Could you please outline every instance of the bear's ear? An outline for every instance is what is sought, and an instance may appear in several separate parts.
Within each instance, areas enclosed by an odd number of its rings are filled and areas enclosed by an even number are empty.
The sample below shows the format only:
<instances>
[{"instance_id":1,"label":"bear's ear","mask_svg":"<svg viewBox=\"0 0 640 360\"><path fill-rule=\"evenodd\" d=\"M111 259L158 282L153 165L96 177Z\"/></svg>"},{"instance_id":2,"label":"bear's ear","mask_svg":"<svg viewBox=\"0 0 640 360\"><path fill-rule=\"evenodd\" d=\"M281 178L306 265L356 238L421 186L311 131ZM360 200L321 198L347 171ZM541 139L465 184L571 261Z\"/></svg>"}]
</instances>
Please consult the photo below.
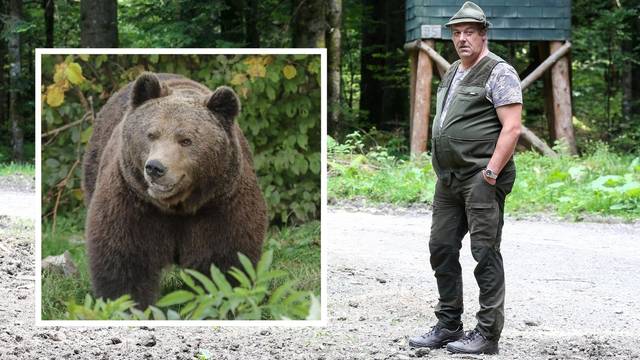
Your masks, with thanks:
<instances>
[{"instance_id":1,"label":"bear's ear","mask_svg":"<svg viewBox=\"0 0 640 360\"><path fill-rule=\"evenodd\" d=\"M229 87L225 86L221 86L216 89L207 101L206 107L215 114L221 117L220 119L227 130L229 130L235 118L240 112L240 102L238 97L234 91Z\"/></svg>"},{"instance_id":2,"label":"bear's ear","mask_svg":"<svg viewBox=\"0 0 640 360\"><path fill-rule=\"evenodd\" d=\"M134 108L151 99L158 98L166 95L166 88L162 86L158 77L154 73L148 72L144 72L135 80L131 96L131 104Z\"/></svg>"}]
</instances>

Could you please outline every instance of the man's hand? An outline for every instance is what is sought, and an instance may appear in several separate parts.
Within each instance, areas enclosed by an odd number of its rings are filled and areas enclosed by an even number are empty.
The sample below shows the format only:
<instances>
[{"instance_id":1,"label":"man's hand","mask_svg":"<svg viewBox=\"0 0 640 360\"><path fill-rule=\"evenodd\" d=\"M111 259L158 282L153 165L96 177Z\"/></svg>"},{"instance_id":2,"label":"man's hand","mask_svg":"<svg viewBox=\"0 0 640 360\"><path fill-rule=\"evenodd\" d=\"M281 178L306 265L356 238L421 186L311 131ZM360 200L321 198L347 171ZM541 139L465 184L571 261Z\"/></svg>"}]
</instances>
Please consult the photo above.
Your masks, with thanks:
<instances>
[{"instance_id":1,"label":"man's hand","mask_svg":"<svg viewBox=\"0 0 640 360\"><path fill-rule=\"evenodd\" d=\"M487 171L483 169L482 171L482 175L484 180L491 185L495 185L496 183L496 179L494 179L487 177L485 171Z\"/></svg>"}]
</instances>

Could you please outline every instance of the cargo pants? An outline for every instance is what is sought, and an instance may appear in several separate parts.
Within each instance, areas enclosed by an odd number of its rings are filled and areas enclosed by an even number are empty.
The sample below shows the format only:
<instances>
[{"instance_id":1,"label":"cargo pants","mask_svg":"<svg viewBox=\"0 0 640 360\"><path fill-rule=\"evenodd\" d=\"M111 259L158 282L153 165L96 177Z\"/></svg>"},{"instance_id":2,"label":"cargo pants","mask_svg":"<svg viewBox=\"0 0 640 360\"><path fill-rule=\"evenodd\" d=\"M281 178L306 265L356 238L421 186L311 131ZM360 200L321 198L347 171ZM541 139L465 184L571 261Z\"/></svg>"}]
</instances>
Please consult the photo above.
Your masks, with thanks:
<instances>
[{"instance_id":1,"label":"cargo pants","mask_svg":"<svg viewBox=\"0 0 640 360\"><path fill-rule=\"evenodd\" d=\"M494 186L485 181L480 171L468 179L461 181L452 176L448 184L440 180L437 181L434 197L432 223L429 244L431 266L435 273L439 294L439 301L435 310L439 325L453 330L461 325L461 316L463 312L463 290L461 268L459 261L461 242L466 233L470 233L471 252L477 264L473 272L480 290L479 301L480 308L477 314L477 329L488 339L497 341L500 337L504 322L504 307L505 287L503 263L500 248L505 198L511 191L516 175L514 167L507 167L500 175Z\"/></svg>"}]
</instances>

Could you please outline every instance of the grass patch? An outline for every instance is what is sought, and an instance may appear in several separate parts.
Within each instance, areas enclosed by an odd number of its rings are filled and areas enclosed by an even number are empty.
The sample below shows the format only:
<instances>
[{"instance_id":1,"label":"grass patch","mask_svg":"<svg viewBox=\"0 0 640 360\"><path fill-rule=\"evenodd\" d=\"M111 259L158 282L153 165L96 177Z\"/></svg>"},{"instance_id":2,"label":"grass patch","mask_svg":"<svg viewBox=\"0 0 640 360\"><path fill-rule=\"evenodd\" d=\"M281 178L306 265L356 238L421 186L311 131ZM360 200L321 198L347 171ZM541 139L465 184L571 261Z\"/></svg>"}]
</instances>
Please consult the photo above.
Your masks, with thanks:
<instances>
[{"instance_id":1,"label":"grass patch","mask_svg":"<svg viewBox=\"0 0 640 360\"><path fill-rule=\"evenodd\" d=\"M320 221L313 221L296 227L288 227L271 231L266 241L265 248L274 251L273 260L274 268L287 271L289 274L288 278L275 282L275 287L287 280L293 281L298 289L311 291L318 296L320 295L320 283L321 279L320 264Z\"/></svg>"},{"instance_id":2,"label":"grass patch","mask_svg":"<svg viewBox=\"0 0 640 360\"><path fill-rule=\"evenodd\" d=\"M606 145L599 144L581 157L565 156L550 158L531 152L518 153L515 157L517 177L513 190L506 203L506 212L524 214L549 212L578 219L586 214L619 217L626 219L640 219L640 157L612 153ZM328 160L329 170L328 193L330 200L364 198L374 203L390 203L404 205L415 203L431 204L437 179L427 155L411 160L389 155L385 148L377 146L365 151L359 136L351 136L341 145L330 138L328 146Z\"/></svg>"},{"instance_id":3,"label":"grass patch","mask_svg":"<svg viewBox=\"0 0 640 360\"><path fill-rule=\"evenodd\" d=\"M66 277L60 274L46 272L42 278L42 318L46 320L51 319L62 319L67 309L65 303L72 300L79 304L84 302L86 293L91 293L91 287L85 248L83 230L84 213L73 216L58 216L55 234L51 235L51 222L46 220L43 224L42 256L59 255L65 251L69 252L79 271L79 277ZM270 286L274 288L286 281L293 281L297 290L310 291L314 294L320 296L320 224L317 220L300 226L270 230L266 240L264 250L272 250L274 255L272 268L286 271L290 275L275 282ZM185 285L179 275L180 268L175 265L166 270L162 278L160 299L163 295L179 289L184 289Z\"/></svg>"},{"instance_id":4,"label":"grass patch","mask_svg":"<svg viewBox=\"0 0 640 360\"><path fill-rule=\"evenodd\" d=\"M35 176L35 167L33 163L16 163L10 162L12 163L4 163L0 164L0 176L19 175L29 176L31 177Z\"/></svg>"}]
</instances>

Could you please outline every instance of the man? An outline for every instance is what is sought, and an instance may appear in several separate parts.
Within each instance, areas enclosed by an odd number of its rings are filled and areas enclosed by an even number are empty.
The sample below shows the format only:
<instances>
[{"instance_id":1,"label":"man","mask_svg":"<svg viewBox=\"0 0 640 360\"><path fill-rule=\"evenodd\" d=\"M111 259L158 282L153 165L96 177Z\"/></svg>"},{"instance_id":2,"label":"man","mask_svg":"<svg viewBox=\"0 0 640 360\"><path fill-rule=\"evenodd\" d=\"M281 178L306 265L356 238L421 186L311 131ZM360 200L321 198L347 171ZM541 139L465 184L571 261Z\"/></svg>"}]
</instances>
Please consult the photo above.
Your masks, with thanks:
<instances>
[{"instance_id":1,"label":"man","mask_svg":"<svg viewBox=\"0 0 640 360\"><path fill-rule=\"evenodd\" d=\"M438 322L430 331L423 335L410 339L410 346L437 348L447 345L447 350L454 353L484 354L498 354L498 344L504 321L504 298L505 290L503 264L500 247L505 197L511 191L515 178L515 168L512 157L520 132L522 97L519 78L515 70L503 60L488 50L487 31L490 25L482 9L472 2L466 2L445 26L451 29L453 43L460 59L454 63L444 76L437 92L437 106L432 133L432 162L438 177L433 204L432 226L429 244L431 265L437 281L439 300L435 312ZM470 232L472 254L477 263L474 274L480 290L477 326L464 334L461 319L463 311L463 292L459 253L462 237Z\"/></svg>"}]
</instances>

